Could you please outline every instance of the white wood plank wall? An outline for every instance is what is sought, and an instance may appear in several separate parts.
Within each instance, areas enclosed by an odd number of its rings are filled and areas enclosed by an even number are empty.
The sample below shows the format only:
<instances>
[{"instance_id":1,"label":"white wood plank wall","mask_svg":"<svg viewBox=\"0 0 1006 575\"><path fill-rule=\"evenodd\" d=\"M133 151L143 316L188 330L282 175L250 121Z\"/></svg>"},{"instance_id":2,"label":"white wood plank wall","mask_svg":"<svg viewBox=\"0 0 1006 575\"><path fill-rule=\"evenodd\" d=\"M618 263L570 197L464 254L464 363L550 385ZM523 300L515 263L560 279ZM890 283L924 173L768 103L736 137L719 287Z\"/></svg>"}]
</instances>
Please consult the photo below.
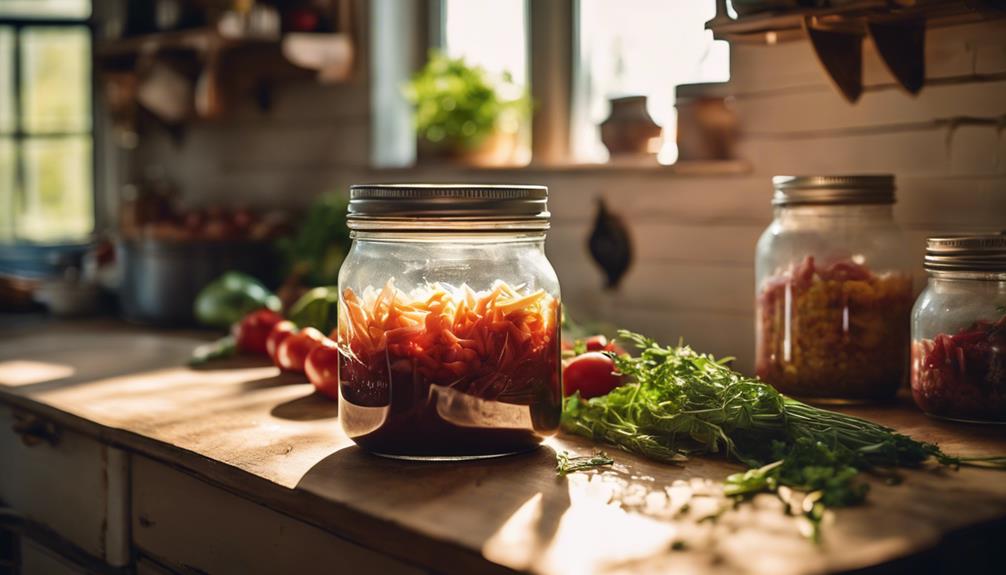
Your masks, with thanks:
<instances>
[{"instance_id":1,"label":"white wood plank wall","mask_svg":"<svg viewBox=\"0 0 1006 575\"><path fill-rule=\"evenodd\" d=\"M554 223L547 249L559 273L567 306L579 317L594 316L670 341L682 336L699 349L737 357L740 368L751 369L753 352L753 251L756 238L771 218L769 178L777 174L892 172L899 178L897 217L909 233L912 259L920 261L924 236L935 232L1006 229L1006 19L990 22L930 30L927 39L927 73L931 83L915 98L898 89L869 44L865 50L866 91L857 105L847 104L828 83L805 41L773 46L734 46L731 89L745 132L739 151L753 165L751 174L709 177L675 175L663 170L553 170L532 168L519 172L438 172L434 170L378 172L367 169L370 116L366 81L340 87L292 86L277 93L274 109L267 115L245 105L222 123L193 128L179 147L160 136L144 139L140 162L162 164L193 202L242 201L250 205L298 206L318 193L366 180L486 180L548 184ZM636 261L618 294L601 294L601 278L588 259L585 244L597 196L602 196L629 222L636 247Z\"/></svg>"}]
</instances>

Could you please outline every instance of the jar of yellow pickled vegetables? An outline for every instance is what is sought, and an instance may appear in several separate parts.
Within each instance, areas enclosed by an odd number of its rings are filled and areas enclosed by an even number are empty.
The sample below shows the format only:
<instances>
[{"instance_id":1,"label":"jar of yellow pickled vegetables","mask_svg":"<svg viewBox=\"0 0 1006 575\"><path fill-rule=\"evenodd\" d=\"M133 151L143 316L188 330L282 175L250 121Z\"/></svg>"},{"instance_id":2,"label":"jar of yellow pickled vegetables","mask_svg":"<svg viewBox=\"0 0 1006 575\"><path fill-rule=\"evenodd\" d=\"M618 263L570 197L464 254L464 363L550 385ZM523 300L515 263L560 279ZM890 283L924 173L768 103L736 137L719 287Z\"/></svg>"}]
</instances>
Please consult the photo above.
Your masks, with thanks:
<instances>
[{"instance_id":1,"label":"jar of yellow pickled vegetables","mask_svg":"<svg viewBox=\"0 0 1006 575\"><path fill-rule=\"evenodd\" d=\"M530 186L397 184L352 186L348 217L353 243L339 273L339 414L344 431L361 447L381 455L402 458L451 460L498 456L532 449L557 430L561 411L560 354L560 300L558 279L543 250L549 222L546 187Z\"/></svg>"},{"instance_id":2,"label":"jar of yellow pickled vegetables","mask_svg":"<svg viewBox=\"0 0 1006 575\"><path fill-rule=\"evenodd\" d=\"M914 301L911 268L905 254L903 236L893 217L894 177L887 175L774 177L774 220L758 241L756 259L756 368L758 376L786 394L818 401L860 401L891 399L908 378L911 309Z\"/></svg>"}]
</instances>

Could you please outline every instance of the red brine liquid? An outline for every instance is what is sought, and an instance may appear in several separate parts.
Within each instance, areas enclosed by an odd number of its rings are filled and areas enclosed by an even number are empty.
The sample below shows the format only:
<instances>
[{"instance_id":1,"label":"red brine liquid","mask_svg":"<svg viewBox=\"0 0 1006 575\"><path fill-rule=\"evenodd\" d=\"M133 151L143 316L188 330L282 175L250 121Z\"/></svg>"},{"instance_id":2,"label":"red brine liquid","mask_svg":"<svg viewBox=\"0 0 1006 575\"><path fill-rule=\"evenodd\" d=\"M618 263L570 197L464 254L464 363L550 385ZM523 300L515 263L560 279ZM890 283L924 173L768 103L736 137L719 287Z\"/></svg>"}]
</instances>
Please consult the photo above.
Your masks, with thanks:
<instances>
[{"instance_id":1,"label":"red brine liquid","mask_svg":"<svg viewBox=\"0 0 1006 575\"><path fill-rule=\"evenodd\" d=\"M912 394L917 405L928 414L954 419L1001 422L1006 423L1006 314L996 321L980 320L954 334L939 334L931 339L922 339L913 342L912 361Z\"/></svg>"},{"instance_id":2,"label":"red brine liquid","mask_svg":"<svg viewBox=\"0 0 1006 575\"><path fill-rule=\"evenodd\" d=\"M369 287L361 295L347 288L342 294L338 339L340 350L340 416L344 430L360 447L384 455L411 457L464 457L496 455L531 450L558 428L561 400L559 353L559 302L542 290L527 294L500 281L488 290L476 292L465 286L458 288L438 284L408 293L398 290L389 282L380 292Z\"/></svg>"}]
</instances>

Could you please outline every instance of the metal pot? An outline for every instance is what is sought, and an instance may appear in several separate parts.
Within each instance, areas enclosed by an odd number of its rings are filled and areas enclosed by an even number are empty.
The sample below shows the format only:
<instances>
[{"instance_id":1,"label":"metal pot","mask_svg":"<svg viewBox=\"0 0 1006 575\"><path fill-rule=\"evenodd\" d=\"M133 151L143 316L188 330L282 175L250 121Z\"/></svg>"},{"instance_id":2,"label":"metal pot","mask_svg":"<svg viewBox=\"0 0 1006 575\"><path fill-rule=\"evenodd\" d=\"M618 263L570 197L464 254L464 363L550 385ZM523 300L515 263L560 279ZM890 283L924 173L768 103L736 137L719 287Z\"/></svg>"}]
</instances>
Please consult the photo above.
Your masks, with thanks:
<instances>
[{"instance_id":1,"label":"metal pot","mask_svg":"<svg viewBox=\"0 0 1006 575\"><path fill-rule=\"evenodd\" d=\"M121 241L119 251L123 274L120 297L123 314L128 321L158 325L185 325L194 323L193 304L196 296L203 287L227 271L241 271L270 284L276 275L271 244L259 242L180 242L145 238Z\"/></svg>"}]
</instances>

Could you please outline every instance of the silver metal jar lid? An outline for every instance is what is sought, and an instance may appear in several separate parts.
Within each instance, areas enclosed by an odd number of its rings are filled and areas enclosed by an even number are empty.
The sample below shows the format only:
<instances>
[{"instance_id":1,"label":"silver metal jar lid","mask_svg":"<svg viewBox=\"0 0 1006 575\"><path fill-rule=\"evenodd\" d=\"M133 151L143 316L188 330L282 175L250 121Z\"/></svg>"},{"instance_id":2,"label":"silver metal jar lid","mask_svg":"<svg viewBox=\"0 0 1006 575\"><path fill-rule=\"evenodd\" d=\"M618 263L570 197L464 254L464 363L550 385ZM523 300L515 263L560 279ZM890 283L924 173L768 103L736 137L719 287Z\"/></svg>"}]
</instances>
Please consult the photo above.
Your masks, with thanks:
<instances>
[{"instance_id":1,"label":"silver metal jar lid","mask_svg":"<svg viewBox=\"0 0 1006 575\"><path fill-rule=\"evenodd\" d=\"M1006 232L998 234L984 234L928 237L924 265L926 271L1006 272Z\"/></svg>"},{"instance_id":2,"label":"silver metal jar lid","mask_svg":"<svg viewBox=\"0 0 1006 575\"><path fill-rule=\"evenodd\" d=\"M775 191L772 203L776 206L811 205L893 204L895 200L895 180L893 174L877 175L815 176L775 176L772 181Z\"/></svg>"},{"instance_id":3,"label":"silver metal jar lid","mask_svg":"<svg viewBox=\"0 0 1006 575\"><path fill-rule=\"evenodd\" d=\"M547 187L534 185L419 184L364 184L351 186L347 224L352 230L410 229L433 230L440 226L452 229L463 228L474 229L485 228L515 230L548 230L550 215L547 208Z\"/></svg>"}]
</instances>

